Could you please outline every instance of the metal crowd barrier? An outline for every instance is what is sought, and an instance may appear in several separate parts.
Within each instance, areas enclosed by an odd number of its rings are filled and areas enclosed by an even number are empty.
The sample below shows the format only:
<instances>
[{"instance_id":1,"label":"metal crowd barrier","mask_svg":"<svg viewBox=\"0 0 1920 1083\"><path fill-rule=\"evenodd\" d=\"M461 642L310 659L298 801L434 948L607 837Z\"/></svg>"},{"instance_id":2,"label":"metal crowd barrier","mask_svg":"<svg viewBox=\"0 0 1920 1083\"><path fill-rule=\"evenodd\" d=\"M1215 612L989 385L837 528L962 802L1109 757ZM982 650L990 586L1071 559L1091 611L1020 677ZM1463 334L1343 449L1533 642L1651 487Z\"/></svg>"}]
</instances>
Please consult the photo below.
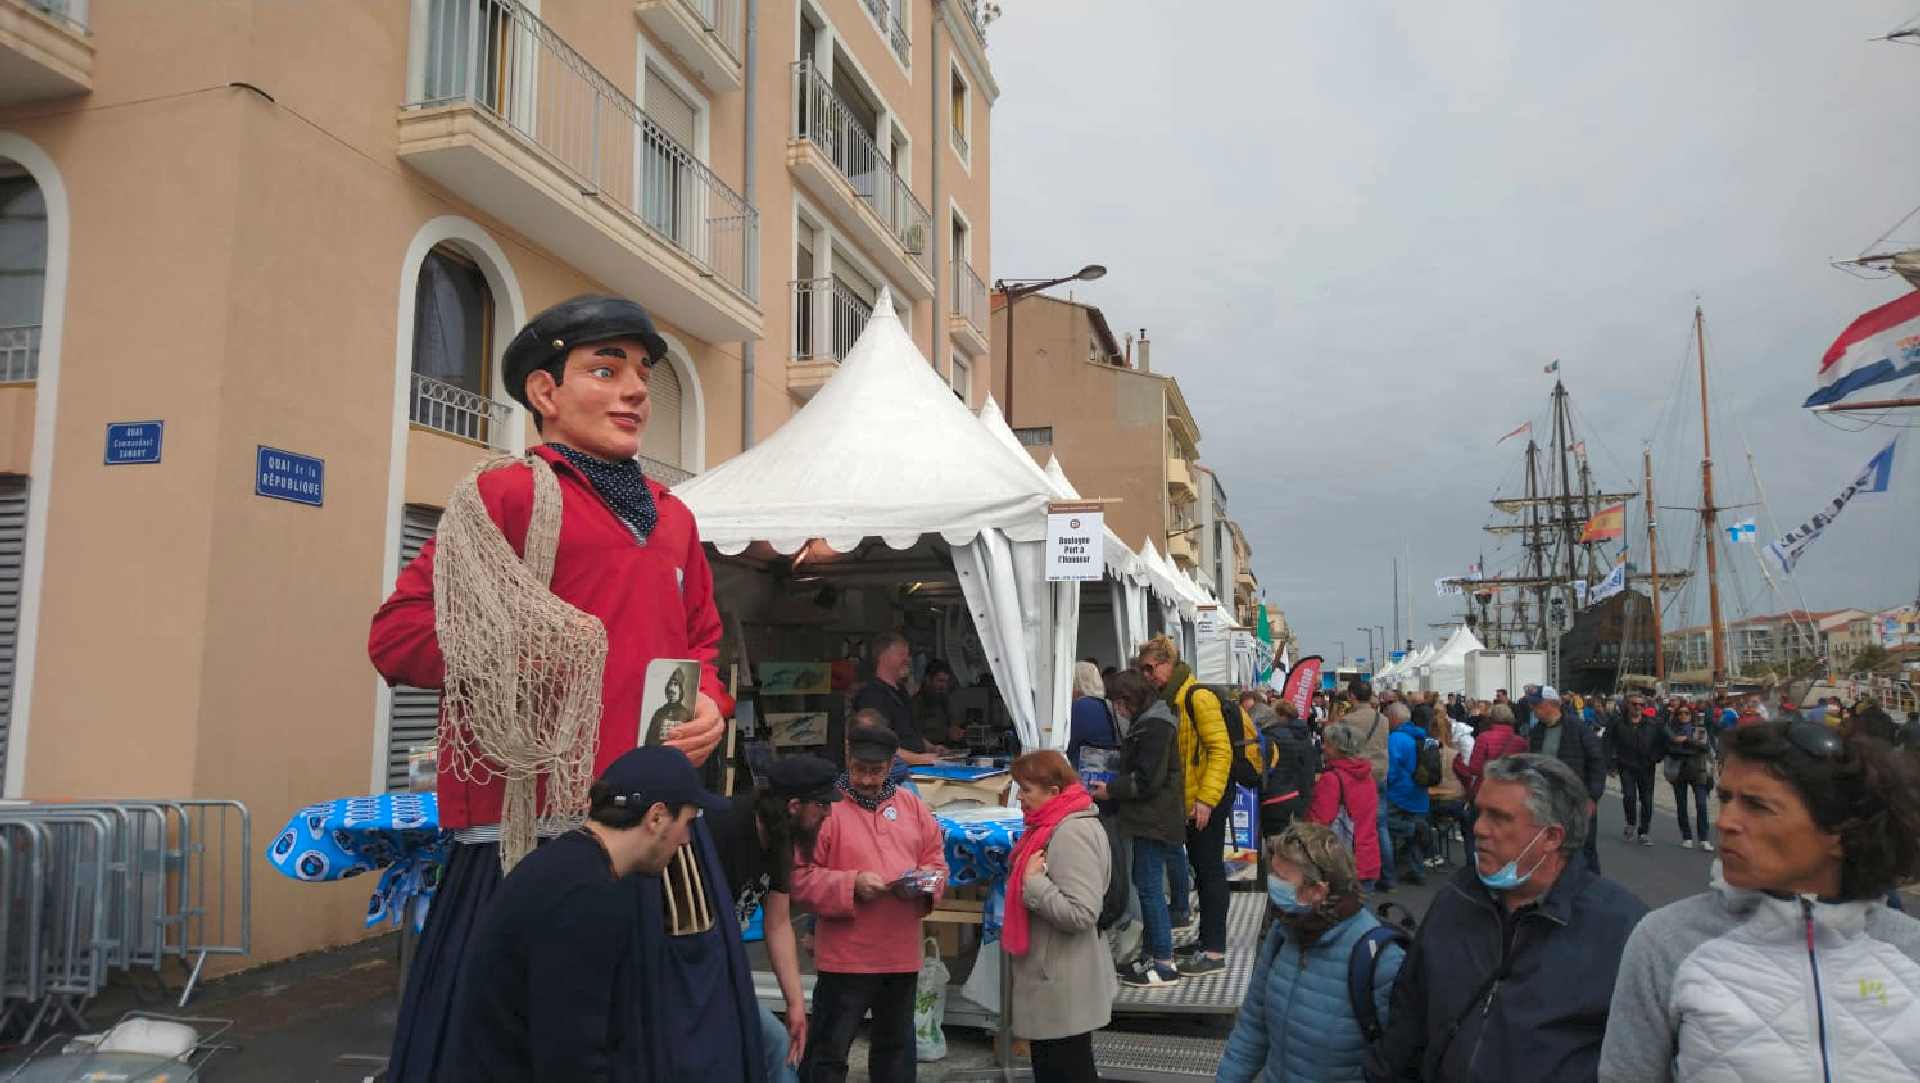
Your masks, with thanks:
<instances>
[{"instance_id":1,"label":"metal crowd barrier","mask_svg":"<svg viewBox=\"0 0 1920 1083\"><path fill-rule=\"evenodd\" d=\"M245 805L231 800L123 800L119 801L0 804L0 1039L19 1030L19 1041L29 1042L49 1020L86 1027L83 1011L116 971L160 971L168 957L176 958L189 973L178 1004L186 1007L209 956L251 952L251 822Z\"/></svg>"}]
</instances>

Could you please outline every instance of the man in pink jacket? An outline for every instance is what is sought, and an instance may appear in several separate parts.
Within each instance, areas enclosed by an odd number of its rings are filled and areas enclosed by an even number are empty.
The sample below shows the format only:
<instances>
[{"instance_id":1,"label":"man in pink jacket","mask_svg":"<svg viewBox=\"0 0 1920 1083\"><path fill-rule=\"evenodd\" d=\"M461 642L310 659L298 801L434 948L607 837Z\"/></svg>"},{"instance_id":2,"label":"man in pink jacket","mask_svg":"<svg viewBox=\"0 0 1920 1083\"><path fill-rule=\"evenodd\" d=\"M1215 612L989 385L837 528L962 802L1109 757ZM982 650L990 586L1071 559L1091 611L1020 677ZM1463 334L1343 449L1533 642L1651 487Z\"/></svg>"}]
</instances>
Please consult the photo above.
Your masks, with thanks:
<instances>
[{"instance_id":1,"label":"man in pink jacket","mask_svg":"<svg viewBox=\"0 0 1920 1083\"><path fill-rule=\"evenodd\" d=\"M810 853L797 854L792 891L794 906L816 913L815 950L817 974L803 1080L838 1083L847 1079L849 1049L859 1023L871 1010L869 1073L874 1083L899 1083L916 1079L913 1007L921 955L921 921L943 892L947 873L942 833L929 811L913 793L897 789L888 776L899 738L884 726L857 723L848 734L848 767L837 782L848 799L834 803Z\"/></svg>"}]
</instances>

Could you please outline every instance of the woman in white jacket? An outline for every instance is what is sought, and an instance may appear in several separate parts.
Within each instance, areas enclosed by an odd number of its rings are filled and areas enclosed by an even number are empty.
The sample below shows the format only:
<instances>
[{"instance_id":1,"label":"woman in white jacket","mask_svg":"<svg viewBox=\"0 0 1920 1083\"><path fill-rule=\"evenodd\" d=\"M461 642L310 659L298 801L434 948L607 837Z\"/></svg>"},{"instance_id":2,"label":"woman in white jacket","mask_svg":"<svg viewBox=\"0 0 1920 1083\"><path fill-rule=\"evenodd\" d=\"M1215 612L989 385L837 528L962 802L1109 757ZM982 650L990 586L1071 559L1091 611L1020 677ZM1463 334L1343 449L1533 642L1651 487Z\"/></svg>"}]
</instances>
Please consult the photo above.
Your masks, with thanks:
<instances>
[{"instance_id":1,"label":"woman in white jacket","mask_svg":"<svg viewBox=\"0 0 1920 1083\"><path fill-rule=\"evenodd\" d=\"M1920 1068L1920 922L1885 906L1889 891L1920 879L1920 782L1913 761L1872 738L1848 739L1821 724L1798 721L1747 725L1722 737L1724 764L1718 785L1721 851L1712 890L1649 914L1630 936L1619 971L1599 1068L1600 1080L1816 1081L1917 1079Z\"/></svg>"}]
</instances>

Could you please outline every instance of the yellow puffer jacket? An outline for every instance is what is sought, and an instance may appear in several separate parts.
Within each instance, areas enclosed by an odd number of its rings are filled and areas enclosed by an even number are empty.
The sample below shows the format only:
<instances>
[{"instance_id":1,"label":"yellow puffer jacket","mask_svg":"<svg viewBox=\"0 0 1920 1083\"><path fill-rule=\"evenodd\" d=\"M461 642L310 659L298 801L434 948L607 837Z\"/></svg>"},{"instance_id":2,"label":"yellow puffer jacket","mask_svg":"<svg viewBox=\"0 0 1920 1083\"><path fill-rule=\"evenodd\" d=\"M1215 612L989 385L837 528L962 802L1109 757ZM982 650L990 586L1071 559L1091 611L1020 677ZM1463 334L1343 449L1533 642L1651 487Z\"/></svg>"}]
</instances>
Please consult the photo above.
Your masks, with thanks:
<instances>
[{"instance_id":1,"label":"yellow puffer jacket","mask_svg":"<svg viewBox=\"0 0 1920 1083\"><path fill-rule=\"evenodd\" d=\"M1179 720L1178 750L1185 773L1185 799L1189 810L1196 801L1217 809L1227 789L1232 748L1218 700L1211 691L1202 689L1193 697L1194 711L1190 717L1187 707L1187 692L1196 681L1184 663L1176 669L1169 687L1174 689L1172 705Z\"/></svg>"}]
</instances>

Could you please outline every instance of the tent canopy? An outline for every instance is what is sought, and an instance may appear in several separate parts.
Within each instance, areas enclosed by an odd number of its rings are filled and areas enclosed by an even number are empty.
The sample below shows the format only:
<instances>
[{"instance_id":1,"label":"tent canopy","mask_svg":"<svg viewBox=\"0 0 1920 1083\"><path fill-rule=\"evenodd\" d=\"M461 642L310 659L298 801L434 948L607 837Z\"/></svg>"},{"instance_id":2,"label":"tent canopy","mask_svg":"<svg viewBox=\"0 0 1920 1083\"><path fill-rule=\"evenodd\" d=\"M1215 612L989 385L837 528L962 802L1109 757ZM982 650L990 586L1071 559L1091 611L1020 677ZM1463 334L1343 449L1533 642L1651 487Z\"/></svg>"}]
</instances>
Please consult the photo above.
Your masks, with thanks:
<instances>
[{"instance_id":1,"label":"tent canopy","mask_svg":"<svg viewBox=\"0 0 1920 1083\"><path fill-rule=\"evenodd\" d=\"M1443 693L1465 693L1465 669L1467 654L1486 648L1466 626L1462 624L1435 653L1428 663L1428 674L1423 683L1423 689Z\"/></svg>"},{"instance_id":2,"label":"tent canopy","mask_svg":"<svg viewBox=\"0 0 1920 1083\"><path fill-rule=\"evenodd\" d=\"M924 534L937 534L956 547L972 542L984 529L999 529L1013 542L1038 541L1044 536L1046 503L1055 496L1044 472L1023 452L1005 446L954 396L912 343L884 291L864 331L834 376L776 432L758 444L673 490L693 510L703 538L725 554L738 554L753 542L765 542L778 552L791 554L816 537L838 552L850 551L865 537L878 537L895 550L910 548Z\"/></svg>"}]
</instances>

